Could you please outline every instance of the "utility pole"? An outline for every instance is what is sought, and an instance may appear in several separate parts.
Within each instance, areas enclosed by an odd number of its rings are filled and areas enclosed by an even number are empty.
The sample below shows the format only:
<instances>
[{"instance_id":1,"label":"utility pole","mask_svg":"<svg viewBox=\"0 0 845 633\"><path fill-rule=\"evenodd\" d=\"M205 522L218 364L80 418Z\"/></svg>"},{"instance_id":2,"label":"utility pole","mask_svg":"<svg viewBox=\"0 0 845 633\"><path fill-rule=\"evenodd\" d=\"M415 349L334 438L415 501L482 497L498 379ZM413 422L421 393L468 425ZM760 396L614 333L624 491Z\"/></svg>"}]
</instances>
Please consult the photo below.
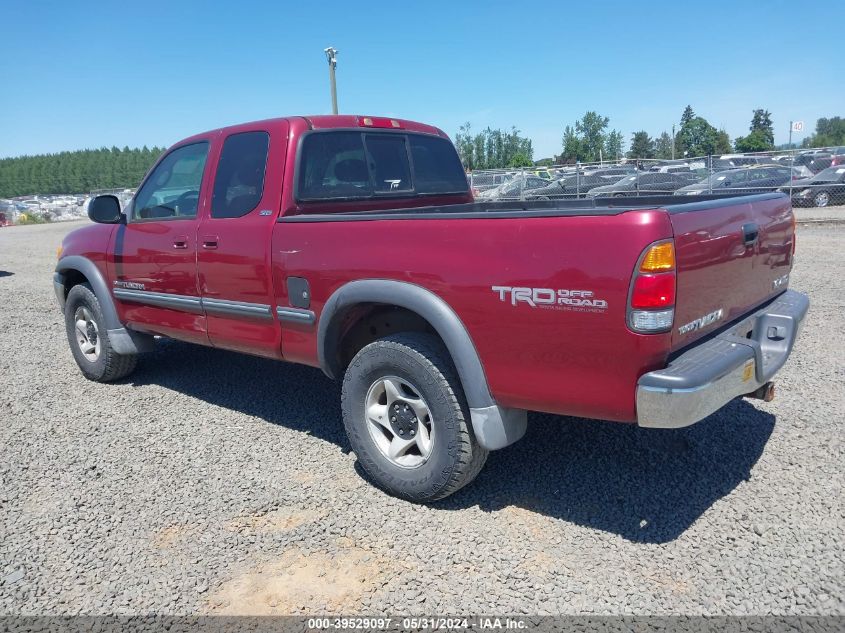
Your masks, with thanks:
<instances>
[{"instance_id":1,"label":"utility pole","mask_svg":"<svg viewBox=\"0 0 845 633\"><path fill-rule=\"evenodd\" d=\"M675 126L673 123L672 130L672 160L676 159L675 158L675 130Z\"/></svg>"},{"instance_id":2,"label":"utility pole","mask_svg":"<svg viewBox=\"0 0 845 633\"><path fill-rule=\"evenodd\" d=\"M338 51L334 47L329 47L324 50L329 66L329 73L331 93L332 103L332 111L336 116L338 113L335 71L337 63L337 55Z\"/></svg>"},{"instance_id":3,"label":"utility pole","mask_svg":"<svg viewBox=\"0 0 845 633\"><path fill-rule=\"evenodd\" d=\"M789 138L788 149L792 150L792 139L793 121L790 121L789 126Z\"/></svg>"}]
</instances>

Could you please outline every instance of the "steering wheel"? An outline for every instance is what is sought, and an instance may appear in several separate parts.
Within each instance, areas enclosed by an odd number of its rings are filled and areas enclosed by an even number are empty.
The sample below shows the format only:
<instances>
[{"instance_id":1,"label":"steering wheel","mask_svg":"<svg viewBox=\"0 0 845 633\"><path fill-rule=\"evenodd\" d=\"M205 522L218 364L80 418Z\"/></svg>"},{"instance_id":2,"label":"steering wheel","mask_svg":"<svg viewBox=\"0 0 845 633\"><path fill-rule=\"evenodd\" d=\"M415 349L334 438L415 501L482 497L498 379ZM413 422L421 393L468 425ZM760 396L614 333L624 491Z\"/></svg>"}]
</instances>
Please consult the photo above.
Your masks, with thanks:
<instances>
[{"instance_id":1,"label":"steering wheel","mask_svg":"<svg viewBox=\"0 0 845 633\"><path fill-rule=\"evenodd\" d=\"M183 193L174 201L174 207L180 215L181 207L185 206L187 211L187 209L191 209L191 211L196 212L198 206L199 192L198 190L191 190ZM193 206L189 208L189 201L193 201Z\"/></svg>"}]
</instances>

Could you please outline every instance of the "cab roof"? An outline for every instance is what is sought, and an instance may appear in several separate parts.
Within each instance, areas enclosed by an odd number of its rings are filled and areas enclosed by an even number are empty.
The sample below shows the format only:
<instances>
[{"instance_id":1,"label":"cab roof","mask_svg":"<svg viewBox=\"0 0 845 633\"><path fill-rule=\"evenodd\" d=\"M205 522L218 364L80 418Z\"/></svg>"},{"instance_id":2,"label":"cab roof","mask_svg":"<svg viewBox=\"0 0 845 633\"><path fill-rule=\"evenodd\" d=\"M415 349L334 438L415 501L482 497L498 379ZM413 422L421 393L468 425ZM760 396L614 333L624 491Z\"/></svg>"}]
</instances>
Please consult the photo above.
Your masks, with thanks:
<instances>
[{"instance_id":1,"label":"cab roof","mask_svg":"<svg viewBox=\"0 0 845 633\"><path fill-rule=\"evenodd\" d=\"M437 127L413 121L391 117L383 117L368 115L306 115L274 118L222 127L191 136L176 143L174 147L199 140L206 139L222 134L229 134L239 131L243 128L252 128L263 123L269 128L285 121L290 123L292 129L302 128L303 123L310 129L347 129L351 128L370 129L390 129L435 135L448 138L446 134Z\"/></svg>"}]
</instances>

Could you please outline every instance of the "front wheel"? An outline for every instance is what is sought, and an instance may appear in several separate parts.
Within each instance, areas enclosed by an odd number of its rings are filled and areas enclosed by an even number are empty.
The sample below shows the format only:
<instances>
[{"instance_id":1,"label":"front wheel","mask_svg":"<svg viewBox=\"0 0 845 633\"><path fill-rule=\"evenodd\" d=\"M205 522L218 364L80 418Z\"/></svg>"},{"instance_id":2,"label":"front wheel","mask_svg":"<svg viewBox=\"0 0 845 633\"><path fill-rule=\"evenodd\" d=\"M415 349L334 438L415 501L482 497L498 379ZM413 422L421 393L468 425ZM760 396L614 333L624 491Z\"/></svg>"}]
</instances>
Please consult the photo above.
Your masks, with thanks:
<instances>
[{"instance_id":1,"label":"front wheel","mask_svg":"<svg viewBox=\"0 0 845 633\"><path fill-rule=\"evenodd\" d=\"M828 192L823 191L817 193L814 197L814 205L817 207L827 207L830 203L830 196Z\"/></svg>"},{"instance_id":2,"label":"front wheel","mask_svg":"<svg viewBox=\"0 0 845 633\"><path fill-rule=\"evenodd\" d=\"M73 287L68 294L65 306L65 317L67 337L75 360L82 372L88 379L100 382L115 381L128 375L135 369L137 362L137 355L122 355L115 352L111 345L99 301L91 289L87 284L80 284Z\"/></svg>"},{"instance_id":3,"label":"front wheel","mask_svg":"<svg viewBox=\"0 0 845 633\"><path fill-rule=\"evenodd\" d=\"M343 420L351 445L363 468L379 487L396 496L418 502L431 502L448 496L473 480L484 465L488 452L478 444L471 427L464 396L456 371L443 345L433 336L417 333L402 333L373 342L359 351L350 364L344 377L342 392Z\"/></svg>"}]
</instances>

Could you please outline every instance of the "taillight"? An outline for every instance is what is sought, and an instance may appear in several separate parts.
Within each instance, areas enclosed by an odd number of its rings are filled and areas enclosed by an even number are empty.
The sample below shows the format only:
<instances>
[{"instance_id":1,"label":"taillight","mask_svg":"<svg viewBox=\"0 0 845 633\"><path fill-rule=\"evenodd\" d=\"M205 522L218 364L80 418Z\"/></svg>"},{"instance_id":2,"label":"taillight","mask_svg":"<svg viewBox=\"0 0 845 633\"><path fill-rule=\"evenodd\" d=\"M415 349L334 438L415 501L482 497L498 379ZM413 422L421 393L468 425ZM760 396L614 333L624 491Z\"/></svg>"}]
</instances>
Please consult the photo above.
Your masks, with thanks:
<instances>
[{"instance_id":1,"label":"taillight","mask_svg":"<svg viewBox=\"0 0 845 633\"><path fill-rule=\"evenodd\" d=\"M641 274L635 279L631 298L631 307L644 309L672 307L675 303L675 272L669 272L652 275Z\"/></svg>"},{"instance_id":2,"label":"taillight","mask_svg":"<svg viewBox=\"0 0 845 633\"><path fill-rule=\"evenodd\" d=\"M644 333L656 333L670 330L673 322L676 297L676 264L673 240L664 240L653 244L646 248L640 258L632 281L628 311L628 326L634 331Z\"/></svg>"}]
</instances>

